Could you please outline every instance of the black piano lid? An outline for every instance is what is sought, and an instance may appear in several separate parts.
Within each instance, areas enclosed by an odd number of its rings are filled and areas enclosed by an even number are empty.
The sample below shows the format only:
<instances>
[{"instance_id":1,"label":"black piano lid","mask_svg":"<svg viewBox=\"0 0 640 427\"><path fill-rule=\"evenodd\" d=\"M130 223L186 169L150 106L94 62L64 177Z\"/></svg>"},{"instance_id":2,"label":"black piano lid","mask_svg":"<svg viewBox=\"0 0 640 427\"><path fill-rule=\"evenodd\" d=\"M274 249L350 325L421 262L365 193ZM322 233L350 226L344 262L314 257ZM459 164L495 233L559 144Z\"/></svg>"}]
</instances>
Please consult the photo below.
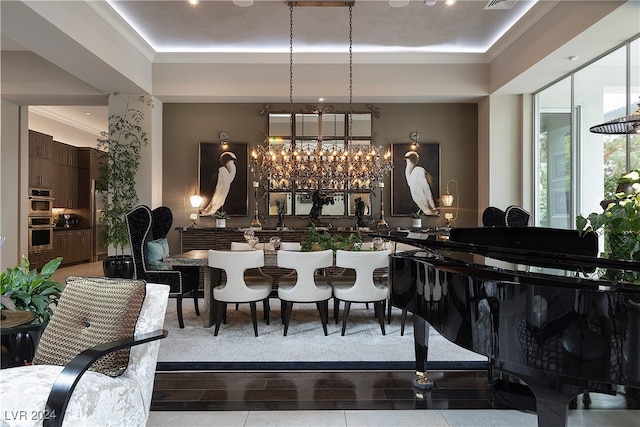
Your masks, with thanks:
<instances>
[{"instance_id":1,"label":"black piano lid","mask_svg":"<svg viewBox=\"0 0 640 427\"><path fill-rule=\"evenodd\" d=\"M431 233L392 232L385 234L377 234L377 236L393 241L404 243L430 251L439 250L480 255L508 262L525 265L575 271L593 272L597 268L607 268L640 272L640 262L636 261L601 258L597 256L598 248L597 236L593 233L588 233L583 237L578 235L578 231L538 227L486 227L481 228L452 228L449 240L438 239Z\"/></svg>"}]
</instances>

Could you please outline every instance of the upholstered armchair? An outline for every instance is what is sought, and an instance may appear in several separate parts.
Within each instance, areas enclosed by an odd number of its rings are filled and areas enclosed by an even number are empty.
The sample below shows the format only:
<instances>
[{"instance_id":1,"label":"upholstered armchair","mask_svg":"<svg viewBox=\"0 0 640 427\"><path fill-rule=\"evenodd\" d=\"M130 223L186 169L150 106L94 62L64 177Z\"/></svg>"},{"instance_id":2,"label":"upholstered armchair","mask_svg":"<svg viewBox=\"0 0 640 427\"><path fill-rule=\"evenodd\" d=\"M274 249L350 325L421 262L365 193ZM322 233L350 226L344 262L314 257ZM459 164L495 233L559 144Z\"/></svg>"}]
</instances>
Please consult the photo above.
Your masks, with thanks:
<instances>
[{"instance_id":1,"label":"upholstered armchair","mask_svg":"<svg viewBox=\"0 0 640 427\"><path fill-rule=\"evenodd\" d=\"M134 278L144 280L151 283L166 284L170 286L170 296L176 297L177 315L180 328L184 328L182 308L182 296L193 296L196 314L199 315L198 300L198 274L196 268L175 269L162 261L169 254L169 250L166 236L172 225L173 217L169 208L163 206L152 210L144 205L139 205L128 212L126 216L131 252L134 259Z\"/></svg>"},{"instance_id":2,"label":"upholstered armchair","mask_svg":"<svg viewBox=\"0 0 640 427\"><path fill-rule=\"evenodd\" d=\"M0 370L0 393L2 397L3 425L14 426L145 426L149 414L159 347L159 339L166 337L167 332L162 329L170 287L137 280L88 277L69 277L56 309L40 340L32 365Z\"/></svg>"}]
</instances>

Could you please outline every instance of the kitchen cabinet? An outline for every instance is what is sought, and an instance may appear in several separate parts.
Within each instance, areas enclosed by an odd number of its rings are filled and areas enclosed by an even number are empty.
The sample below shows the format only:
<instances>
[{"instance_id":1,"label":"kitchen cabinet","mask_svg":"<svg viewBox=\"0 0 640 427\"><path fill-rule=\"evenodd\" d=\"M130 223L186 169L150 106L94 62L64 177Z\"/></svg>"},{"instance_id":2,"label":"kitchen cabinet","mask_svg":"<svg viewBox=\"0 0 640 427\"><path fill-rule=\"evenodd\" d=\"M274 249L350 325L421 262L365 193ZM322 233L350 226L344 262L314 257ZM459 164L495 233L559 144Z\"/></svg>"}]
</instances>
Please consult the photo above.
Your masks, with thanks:
<instances>
[{"instance_id":1,"label":"kitchen cabinet","mask_svg":"<svg viewBox=\"0 0 640 427\"><path fill-rule=\"evenodd\" d=\"M39 272L45 264L51 260L55 258L53 251L45 251L43 252L29 253L28 257L30 264L30 270L37 269Z\"/></svg>"},{"instance_id":2,"label":"kitchen cabinet","mask_svg":"<svg viewBox=\"0 0 640 427\"><path fill-rule=\"evenodd\" d=\"M89 261L91 257L91 229L56 229L54 232L54 247L53 252L55 257L59 256L63 258L62 265L66 265Z\"/></svg>"},{"instance_id":3,"label":"kitchen cabinet","mask_svg":"<svg viewBox=\"0 0 640 427\"><path fill-rule=\"evenodd\" d=\"M55 200L53 206L57 208L77 209L79 205L78 200L78 152L77 148L66 144L54 141L52 145L53 175L54 176L52 188Z\"/></svg>"},{"instance_id":4,"label":"kitchen cabinet","mask_svg":"<svg viewBox=\"0 0 640 427\"><path fill-rule=\"evenodd\" d=\"M52 150L53 140L52 136L29 130L29 186L35 188L53 188L54 179L53 172Z\"/></svg>"}]
</instances>

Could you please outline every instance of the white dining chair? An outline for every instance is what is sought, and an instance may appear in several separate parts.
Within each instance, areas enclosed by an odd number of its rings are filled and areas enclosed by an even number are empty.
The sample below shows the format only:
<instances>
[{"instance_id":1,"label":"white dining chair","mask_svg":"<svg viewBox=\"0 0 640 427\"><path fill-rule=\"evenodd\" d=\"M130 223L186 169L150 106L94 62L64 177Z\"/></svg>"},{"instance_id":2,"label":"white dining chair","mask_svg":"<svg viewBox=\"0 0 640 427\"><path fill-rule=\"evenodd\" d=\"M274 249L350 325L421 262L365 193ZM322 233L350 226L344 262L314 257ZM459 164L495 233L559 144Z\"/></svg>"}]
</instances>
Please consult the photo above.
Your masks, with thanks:
<instances>
[{"instance_id":1,"label":"white dining chair","mask_svg":"<svg viewBox=\"0 0 640 427\"><path fill-rule=\"evenodd\" d=\"M284 336L287 336L293 303L316 303L321 319L324 335L327 336L328 310L328 301L332 295L332 289L325 280L314 274L316 270L333 266L333 250L310 252L303 252L279 250L277 256L278 267L294 269L296 273L296 282L279 284L278 289L278 296L283 303L284 313Z\"/></svg>"},{"instance_id":2,"label":"white dining chair","mask_svg":"<svg viewBox=\"0 0 640 427\"><path fill-rule=\"evenodd\" d=\"M213 290L213 297L216 308L216 323L214 337L218 334L221 322L226 312L226 303L249 303L250 305L254 334L258 336L256 309L256 301L263 301L266 322L269 323L269 296L272 290L272 283L252 283L245 281L245 270L264 266L264 250L238 251L230 251L208 250L209 258L208 263L210 267L222 269L226 274L226 281L217 286Z\"/></svg>"},{"instance_id":3,"label":"white dining chair","mask_svg":"<svg viewBox=\"0 0 640 427\"><path fill-rule=\"evenodd\" d=\"M352 302L363 303L373 303L376 316L380 324L382 334L385 335L384 318L385 305L389 296L389 290L388 286L374 282L374 270L388 266L390 250L374 251L350 251L338 250L336 253L336 266L355 270L355 281L351 284L334 284L333 289L334 298L346 302L343 314L342 330L341 335L345 335L346 328L350 307Z\"/></svg>"}]
</instances>

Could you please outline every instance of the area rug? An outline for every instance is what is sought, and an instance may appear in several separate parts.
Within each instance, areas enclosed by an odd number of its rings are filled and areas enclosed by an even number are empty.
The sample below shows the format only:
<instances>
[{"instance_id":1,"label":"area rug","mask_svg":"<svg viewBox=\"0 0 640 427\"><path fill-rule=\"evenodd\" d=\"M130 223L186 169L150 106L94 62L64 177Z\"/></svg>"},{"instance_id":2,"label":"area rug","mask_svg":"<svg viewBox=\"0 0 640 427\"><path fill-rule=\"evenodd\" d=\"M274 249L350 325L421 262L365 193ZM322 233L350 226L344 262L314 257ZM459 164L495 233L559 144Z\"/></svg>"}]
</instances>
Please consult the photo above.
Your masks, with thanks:
<instances>
[{"instance_id":1,"label":"area rug","mask_svg":"<svg viewBox=\"0 0 640 427\"><path fill-rule=\"evenodd\" d=\"M283 337L283 325L280 318L280 307L276 299L271 300L270 325L265 323L260 305L258 311L258 337L254 336L248 304L241 304L237 312L234 305L228 306L227 323L221 325L218 336L214 336L214 327L204 328L200 317L196 316L191 299L185 299L183 303L184 329L179 329L174 299L169 301L164 327L169 331L168 337L160 341L159 370L185 369L205 369L290 368L347 369L366 368L413 369L415 365L413 328L411 314L407 318L404 336L400 334L400 310L393 308L391 325L385 321L386 336L382 334L371 304L367 310L364 304L352 304L345 336L341 336L341 323L337 324L333 321L333 309L329 310L328 336L324 336L318 312L314 304L294 304L288 335ZM429 342L429 360L432 367L448 366L477 368L479 364L486 363L486 357L466 350L452 343L431 328Z\"/></svg>"}]
</instances>

